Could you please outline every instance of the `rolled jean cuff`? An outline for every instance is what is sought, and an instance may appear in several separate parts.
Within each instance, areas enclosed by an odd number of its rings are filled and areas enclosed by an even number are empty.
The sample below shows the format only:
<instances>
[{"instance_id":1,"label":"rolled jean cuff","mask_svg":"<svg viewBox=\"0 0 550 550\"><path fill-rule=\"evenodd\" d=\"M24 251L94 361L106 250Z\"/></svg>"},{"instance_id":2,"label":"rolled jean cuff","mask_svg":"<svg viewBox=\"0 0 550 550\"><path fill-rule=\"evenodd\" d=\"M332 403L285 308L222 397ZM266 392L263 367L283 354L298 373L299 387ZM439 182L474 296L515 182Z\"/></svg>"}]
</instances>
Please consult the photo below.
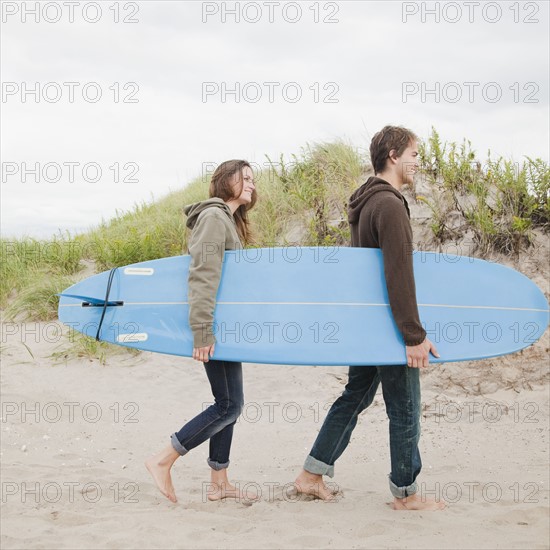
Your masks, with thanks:
<instances>
[{"instance_id":1,"label":"rolled jean cuff","mask_svg":"<svg viewBox=\"0 0 550 550\"><path fill-rule=\"evenodd\" d=\"M303 468L310 473L318 475L326 475L330 477L334 477L334 465L330 465L326 464L310 455L308 455L304 464Z\"/></svg>"},{"instance_id":2,"label":"rolled jean cuff","mask_svg":"<svg viewBox=\"0 0 550 550\"><path fill-rule=\"evenodd\" d=\"M389 473L388 478L391 492L394 497L402 499L412 495L416 493L418 489L416 481L414 481L411 485L407 486L399 487L392 482L391 477Z\"/></svg>"},{"instance_id":3,"label":"rolled jean cuff","mask_svg":"<svg viewBox=\"0 0 550 550\"><path fill-rule=\"evenodd\" d=\"M171 443L173 448L182 456L188 453L188 451L179 441L175 433L171 435Z\"/></svg>"},{"instance_id":4,"label":"rolled jean cuff","mask_svg":"<svg viewBox=\"0 0 550 550\"><path fill-rule=\"evenodd\" d=\"M217 471L222 470L228 468L230 461L224 462L226 463L221 463L214 461L209 458L207 460L208 465L212 468L212 469Z\"/></svg>"}]
</instances>

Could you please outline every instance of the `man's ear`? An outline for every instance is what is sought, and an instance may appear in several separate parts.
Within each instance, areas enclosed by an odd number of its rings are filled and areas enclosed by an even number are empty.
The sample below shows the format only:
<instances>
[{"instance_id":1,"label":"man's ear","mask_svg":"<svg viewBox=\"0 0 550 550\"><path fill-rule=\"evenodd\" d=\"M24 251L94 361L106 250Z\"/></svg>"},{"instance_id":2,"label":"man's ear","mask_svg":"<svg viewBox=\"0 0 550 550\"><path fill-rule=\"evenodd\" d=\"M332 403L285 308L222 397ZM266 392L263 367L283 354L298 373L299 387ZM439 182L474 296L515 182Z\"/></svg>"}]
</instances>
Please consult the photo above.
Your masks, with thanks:
<instances>
[{"instance_id":1,"label":"man's ear","mask_svg":"<svg viewBox=\"0 0 550 550\"><path fill-rule=\"evenodd\" d=\"M389 157L391 161L396 162L397 162L398 157L395 149L391 149L388 155L388 159Z\"/></svg>"}]
</instances>

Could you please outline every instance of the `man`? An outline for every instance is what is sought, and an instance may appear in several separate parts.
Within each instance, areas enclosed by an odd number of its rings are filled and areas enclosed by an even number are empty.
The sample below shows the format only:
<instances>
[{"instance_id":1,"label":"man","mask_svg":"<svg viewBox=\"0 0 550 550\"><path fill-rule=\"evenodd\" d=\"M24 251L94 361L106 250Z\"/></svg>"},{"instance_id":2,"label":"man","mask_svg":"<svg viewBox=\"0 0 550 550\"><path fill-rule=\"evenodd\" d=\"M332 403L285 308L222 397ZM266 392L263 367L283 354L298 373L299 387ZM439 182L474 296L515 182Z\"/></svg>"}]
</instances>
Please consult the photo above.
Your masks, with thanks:
<instances>
[{"instance_id":1,"label":"man","mask_svg":"<svg viewBox=\"0 0 550 550\"><path fill-rule=\"evenodd\" d=\"M418 165L417 137L411 131L401 127L386 126L372 138L370 154L375 175L351 195L348 214L351 231L351 245L357 247L380 248L383 254L385 275L392 314L406 346L407 365L371 367L365 366L350 367L348 382L343 393L332 405L302 470L295 483L298 491L326 500L334 499L333 494L323 481L322 475L333 476L335 462L347 447L359 414L371 404L380 382L389 419L391 466L389 477L390 489L394 497L393 508L399 510L435 510L444 508L444 503L423 499L417 492L416 479L421 469L421 460L418 445L420 433L420 411L421 407L419 369L428 367L430 353L439 358L436 347L427 339L418 315L412 257L412 233L408 204L400 191L405 184L412 184Z\"/></svg>"}]
</instances>

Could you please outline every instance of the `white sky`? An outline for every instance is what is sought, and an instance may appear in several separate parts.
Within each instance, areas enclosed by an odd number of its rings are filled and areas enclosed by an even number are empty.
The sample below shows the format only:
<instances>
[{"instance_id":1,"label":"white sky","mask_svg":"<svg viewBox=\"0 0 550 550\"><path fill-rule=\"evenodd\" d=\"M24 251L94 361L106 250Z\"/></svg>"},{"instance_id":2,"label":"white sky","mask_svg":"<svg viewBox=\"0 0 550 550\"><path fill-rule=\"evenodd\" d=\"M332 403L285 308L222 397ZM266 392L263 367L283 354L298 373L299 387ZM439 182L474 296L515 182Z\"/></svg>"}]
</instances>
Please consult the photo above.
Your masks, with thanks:
<instances>
[{"instance_id":1,"label":"white sky","mask_svg":"<svg viewBox=\"0 0 550 550\"><path fill-rule=\"evenodd\" d=\"M263 165L266 155L294 154L307 143L343 138L366 150L373 134L387 123L405 125L426 138L434 125L446 141L470 139L479 157L506 155L518 161L525 156L549 158L549 61L549 2L429 2L373 1L233 2L155 1L125 2L2 2L1 75L2 235L48 237L59 230L82 231L138 203L180 188L200 174L204 164L216 164L230 158L242 158ZM23 177L23 168L32 169L39 163L38 183L31 172ZM91 100L99 88L102 98L94 103L83 98L84 87ZM242 93L221 95L221 87L240 88ZM94 182L96 164L101 168L102 178ZM114 163L119 163L119 181L115 182ZM290 102L298 90L303 94L298 102ZM439 94L421 94L439 86ZM213 93L204 97L205 82ZM75 163L73 182L69 164ZM37 82L38 102L32 92ZM410 94L403 98L404 82ZM74 99L69 101L72 81ZM237 8L240 20L230 11ZM90 162L87 174L81 168Z\"/></svg>"}]
</instances>

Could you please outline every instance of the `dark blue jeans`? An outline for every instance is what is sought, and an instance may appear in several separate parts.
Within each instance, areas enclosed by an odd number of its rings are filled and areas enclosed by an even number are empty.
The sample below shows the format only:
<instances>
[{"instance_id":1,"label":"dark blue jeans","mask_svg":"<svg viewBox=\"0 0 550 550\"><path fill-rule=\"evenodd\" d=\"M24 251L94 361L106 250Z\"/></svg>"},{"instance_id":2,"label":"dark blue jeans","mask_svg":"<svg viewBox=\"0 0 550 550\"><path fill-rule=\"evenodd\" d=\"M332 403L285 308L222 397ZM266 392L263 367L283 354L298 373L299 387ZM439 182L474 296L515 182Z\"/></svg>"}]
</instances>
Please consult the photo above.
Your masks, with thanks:
<instances>
[{"instance_id":1,"label":"dark blue jeans","mask_svg":"<svg viewBox=\"0 0 550 550\"><path fill-rule=\"evenodd\" d=\"M417 492L416 478L421 471L421 459L418 447L420 432L420 412L421 406L419 369L403 365L378 367L360 366L350 367L348 382L343 393L333 404L327 415L311 451L304 464L304 469L314 474L334 476L334 464L346 448L357 422L358 415L372 403L379 384L381 383L387 414L389 418L391 469L389 476L390 490L395 497L402 498Z\"/></svg>"},{"instance_id":2,"label":"dark blue jeans","mask_svg":"<svg viewBox=\"0 0 550 550\"><path fill-rule=\"evenodd\" d=\"M211 387L215 402L210 406L183 426L179 432L172 434L171 439L172 445L177 452L182 455L209 439L210 445L208 462L209 466L215 470L220 470L229 467L229 457L234 425L241 413L244 402L243 389L242 364L234 362L211 360L204 365Z\"/></svg>"}]
</instances>

